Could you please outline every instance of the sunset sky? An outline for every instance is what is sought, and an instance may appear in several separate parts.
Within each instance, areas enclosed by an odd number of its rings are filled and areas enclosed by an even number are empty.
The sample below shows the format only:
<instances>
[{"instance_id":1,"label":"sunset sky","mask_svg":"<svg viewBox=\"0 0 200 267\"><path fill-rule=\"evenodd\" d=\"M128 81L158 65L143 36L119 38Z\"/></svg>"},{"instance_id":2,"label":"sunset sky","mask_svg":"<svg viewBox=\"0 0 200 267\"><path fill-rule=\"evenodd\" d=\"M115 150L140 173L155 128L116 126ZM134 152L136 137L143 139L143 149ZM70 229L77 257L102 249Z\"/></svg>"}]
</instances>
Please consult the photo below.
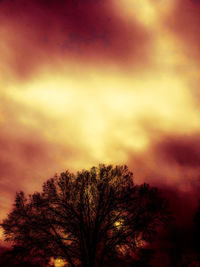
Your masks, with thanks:
<instances>
[{"instance_id":1,"label":"sunset sky","mask_svg":"<svg viewBox=\"0 0 200 267\"><path fill-rule=\"evenodd\" d=\"M146 182L173 191L190 207L196 208L197 203L196 199L200 185L200 45L200 1L196 0L51 0L0 0L0 179L0 220L11 210L16 191L23 190L28 194L40 189L44 181L58 173L67 169L75 171L101 163L126 164L133 172L137 183Z\"/></svg>"}]
</instances>

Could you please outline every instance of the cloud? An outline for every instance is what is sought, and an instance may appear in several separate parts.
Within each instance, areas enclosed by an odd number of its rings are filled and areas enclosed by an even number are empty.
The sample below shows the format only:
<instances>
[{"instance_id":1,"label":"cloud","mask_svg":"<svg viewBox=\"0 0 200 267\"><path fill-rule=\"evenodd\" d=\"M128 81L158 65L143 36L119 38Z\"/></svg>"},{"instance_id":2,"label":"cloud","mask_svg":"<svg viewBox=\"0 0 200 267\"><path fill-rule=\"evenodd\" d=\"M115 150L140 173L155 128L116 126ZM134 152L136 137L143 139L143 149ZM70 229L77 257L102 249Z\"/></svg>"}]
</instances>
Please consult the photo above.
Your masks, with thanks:
<instances>
[{"instance_id":1,"label":"cloud","mask_svg":"<svg viewBox=\"0 0 200 267\"><path fill-rule=\"evenodd\" d=\"M8 68L18 74L19 77L24 78L42 65L55 65L57 61L65 61L69 64L74 61L84 65L92 64L96 64L104 66L108 64L119 66L126 68L129 65L140 65L148 62L149 54L149 46L151 38L147 30L135 20L131 20L120 14L119 10L115 10L114 6L112 1L103 1L87 0L81 1L63 0L57 1L51 0L47 1L41 0L29 0L31 1L17 0L12 1L6 0L0 2L0 15L1 21L0 34L4 51L0 54L0 58L4 60Z\"/></svg>"},{"instance_id":2,"label":"cloud","mask_svg":"<svg viewBox=\"0 0 200 267\"><path fill-rule=\"evenodd\" d=\"M26 125L20 118L24 111L28 117L33 119L37 116L37 120L43 121L43 126L46 127L47 123L44 117L39 118L39 113L27 111L25 107L20 106L14 101L9 100L5 97L3 98L3 105L1 105L1 110L2 120L0 124L1 128L0 137L0 186L1 190L0 199L0 206L1 212L0 219L4 218L10 207L15 195L15 192L21 190L32 193L33 191L41 189L42 182L55 174L55 172L61 170L61 168L58 162L63 156L63 150L59 145L49 141L39 129L33 125ZM70 154L70 148L67 154L67 151L65 155L66 156ZM6 108L8 103L10 108Z\"/></svg>"},{"instance_id":3,"label":"cloud","mask_svg":"<svg viewBox=\"0 0 200 267\"><path fill-rule=\"evenodd\" d=\"M177 42L177 46L180 46L180 49L184 48L185 52L185 55L186 53L188 57L193 57L193 59L198 61L200 54L199 45L200 47L200 19L199 15L200 11L200 1L198 0L179 0L175 1L174 7L171 13L166 17L165 21L167 26L176 36L179 40Z\"/></svg>"},{"instance_id":4,"label":"cloud","mask_svg":"<svg viewBox=\"0 0 200 267\"><path fill-rule=\"evenodd\" d=\"M199 2L195 1L166 1L167 9L164 4L149 0L141 1L119 1L119 5L114 1L85 0L81 1L4 0L0 2L0 58L1 64L0 91L0 160L1 216L4 217L10 208L16 191L23 190L27 193L32 193L36 190L41 190L42 183L57 172L68 169L76 171L82 168L88 168L101 162L115 164L127 164L134 174L136 183L147 182L162 189L165 196L169 199L170 207L176 214L175 226L192 233L192 214L196 206L199 187L200 145L199 108L195 106L193 92L198 85L198 79L194 80L187 71L191 68L198 76L198 69L194 63L199 54ZM173 249L172 242L163 232L163 238L157 246L163 242L163 247ZM178 65L186 68L177 72ZM171 227L167 233L174 233Z\"/></svg>"},{"instance_id":5,"label":"cloud","mask_svg":"<svg viewBox=\"0 0 200 267\"><path fill-rule=\"evenodd\" d=\"M167 162L171 164L175 164L188 168L199 168L200 166L200 136L196 135L194 136L184 136L186 137L180 136L170 137L163 140L162 143L158 144L156 149L160 152L160 156Z\"/></svg>"},{"instance_id":6,"label":"cloud","mask_svg":"<svg viewBox=\"0 0 200 267\"><path fill-rule=\"evenodd\" d=\"M198 203L199 199L200 181L199 175L200 171L199 153L200 136L199 132L189 135L162 133L161 132L152 138L151 146L141 153L136 153L129 151L129 158L128 165L132 170L135 176L135 182L138 183L146 182L153 186L155 186L161 191L164 198L168 200L169 209L174 217L174 220L163 229L159 229L159 232L154 241L148 248L155 249L155 256L152 262L154 266L162 266L164 259L166 266L178 266L179 264L197 262L197 245L195 240L196 236L194 221L194 216L197 210Z\"/></svg>"}]
</instances>

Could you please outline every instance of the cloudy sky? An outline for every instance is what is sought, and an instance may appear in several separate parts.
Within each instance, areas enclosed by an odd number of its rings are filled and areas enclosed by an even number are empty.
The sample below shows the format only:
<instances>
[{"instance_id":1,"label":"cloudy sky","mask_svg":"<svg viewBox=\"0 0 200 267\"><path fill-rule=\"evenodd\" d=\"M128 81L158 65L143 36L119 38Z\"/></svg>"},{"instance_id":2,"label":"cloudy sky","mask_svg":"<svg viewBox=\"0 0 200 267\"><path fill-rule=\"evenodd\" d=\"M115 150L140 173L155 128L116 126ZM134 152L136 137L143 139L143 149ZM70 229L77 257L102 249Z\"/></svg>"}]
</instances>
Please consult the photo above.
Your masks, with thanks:
<instances>
[{"instance_id":1,"label":"cloudy sky","mask_svg":"<svg viewBox=\"0 0 200 267\"><path fill-rule=\"evenodd\" d=\"M4 218L11 208L16 191L23 190L28 193L40 190L43 182L55 174L68 169L72 171L90 167L99 163L126 164L134 173L136 183L146 182L175 192L183 202L195 209L197 203L196 198L200 185L199 179L200 169L200 94L199 90L200 78L200 1L196 0L68 0L0 0L0 178L0 219Z\"/></svg>"}]
</instances>

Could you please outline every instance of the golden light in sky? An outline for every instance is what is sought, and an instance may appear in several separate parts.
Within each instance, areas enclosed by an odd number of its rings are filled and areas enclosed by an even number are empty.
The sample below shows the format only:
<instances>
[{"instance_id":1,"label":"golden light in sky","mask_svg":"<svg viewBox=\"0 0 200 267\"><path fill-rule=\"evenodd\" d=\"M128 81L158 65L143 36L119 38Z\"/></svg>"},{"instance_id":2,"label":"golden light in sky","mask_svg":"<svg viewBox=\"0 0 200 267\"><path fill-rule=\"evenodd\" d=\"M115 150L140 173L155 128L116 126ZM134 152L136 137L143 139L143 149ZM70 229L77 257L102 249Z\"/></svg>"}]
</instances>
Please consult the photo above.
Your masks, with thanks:
<instances>
[{"instance_id":1,"label":"golden light in sky","mask_svg":"<svg viewBox=\"0 0 200 267\"><path fill-rule=\"evenodd\" d=\"M1 131L0 135L1 201L1 216L4 217L10 208L16 190L24 190L32 192L41 188L42 182L55 173L66 169L75 170L86 168L99 163L126 164L136 172L136 177L140 182L148 178L151 182L176 185L179 190L192 190L187 181L188 176L196 177L199 171L200 155L199 149L200 113L198 103L199 69L199 52L197 48L200 44L199 29L193 22L199 23L198 13L200 6L199 1L179 0L142 0L78 1L76 6L71 2L50 0L48 4L43 1L3 0L0 4L0 123ZM174 153L173 146L178 146Z\"/></svg>"}]
</instances>

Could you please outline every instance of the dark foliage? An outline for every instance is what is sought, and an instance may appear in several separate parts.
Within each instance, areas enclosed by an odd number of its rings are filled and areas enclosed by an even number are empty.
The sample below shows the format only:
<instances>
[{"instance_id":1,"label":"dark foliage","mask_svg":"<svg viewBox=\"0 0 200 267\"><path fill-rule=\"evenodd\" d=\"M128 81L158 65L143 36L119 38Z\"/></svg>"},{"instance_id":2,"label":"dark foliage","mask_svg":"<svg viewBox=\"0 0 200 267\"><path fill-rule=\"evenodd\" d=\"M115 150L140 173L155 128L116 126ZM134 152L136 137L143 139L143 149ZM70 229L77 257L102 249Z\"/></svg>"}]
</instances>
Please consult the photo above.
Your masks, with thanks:
<instances>
[{"instance_id":1,"label":"dark foliage","mask_svg":"<svg viewBox=\"0 0 200 267\"><path fill-rule=\"evenodd\" d=\"M200 202L199 200L199 205L196 213L194 217L195 229L195 242L196 252L198 256L198 260L200 264Z\"/></svg>"},{"instance_id":2,"label":"dark foliage","mask_svg":"<svg viewBox=\"0 0 200 267\"><path fill-rule=\"evenodd\" d=\"M33 255L38 255L43 252L48 257L60 258L65 260L72 266L85 266L89 267L112 266L151 266L145 263L151 258L152 252L144 249L146 242L151 242L158 226L167 223L171 216L167 208L167 204L156 188L151 188L148 184L138 185L133 184L133 175L126 166L111 166L99 165L99 167L93 167L89 171L85 170L79 172L75 175L68 171L45 182L41 193L37 192L27 198L23 192L17 193L13 209L6 219L2 223L6 240L11 241L18 247L26 248L26 253Z\"/></svg>"},{"instance_id":3,"label":"dark foliage","mask_svg":"<svg viewBox=\"0 0 200 267\"><path fill-rule=\"evenodd\" d=\"M0 254L0 266L3 267L45 267L47 266L49 262L49 258L43 253L32 255L24 247L14 246L13 248L7 249L1 253Z\"/></svg>"}]
</instances>

